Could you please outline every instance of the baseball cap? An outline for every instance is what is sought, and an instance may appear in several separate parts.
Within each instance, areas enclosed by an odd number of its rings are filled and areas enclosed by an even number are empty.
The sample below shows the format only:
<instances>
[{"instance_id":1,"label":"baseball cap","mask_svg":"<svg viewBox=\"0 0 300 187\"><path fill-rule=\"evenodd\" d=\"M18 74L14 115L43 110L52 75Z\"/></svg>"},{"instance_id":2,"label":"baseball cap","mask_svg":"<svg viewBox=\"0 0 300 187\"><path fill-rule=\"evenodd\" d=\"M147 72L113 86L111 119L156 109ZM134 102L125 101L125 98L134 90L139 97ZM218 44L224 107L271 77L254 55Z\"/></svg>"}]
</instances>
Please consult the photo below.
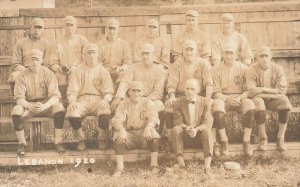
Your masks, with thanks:
<instances>
[{"instance_id":1,"label":"baseball cap","mask_svg":"<svg viewBox=\"0 0 300 187\"><path fill-rule=\"evenodd\" d=\"M77 21L75 17L71 16L66 16L65 18L64 16L63 23L65 24L70 23L71 24L75 24L73 25L77 24Z\"/></svg>"},{"instance_id":2,"label":"baseball cap","mask_svg":"<svg viewBox=\"0 0 300 187\"><path fill-rule=\"evenodd\" d=\"M44 28L44 23L43 19L39 18L34 18L33 20L32 18L31 25L32 26L39 26L43 28Z\"/></svg>"},{"instance_id":3,"label":"baseball cap","mask_svg":"<svg viewBox=\"0 0 300 187\"><path fill-rule=\"evenodd\" d=\"M236 51L237 47L236 47L235 43L231 42L226 42L228 43L224 43L222 46L222 50L225 51L232 51L232 52Z\"/></svg>"},{"instance_id":4,"label":"baseball cap","mask_svg":"<svg viewBox=\"0 0 300 187\"><path fill-rule=\"evenodd\" d=\"M193 48L193 49L197 48L197 45L195 41L191 40L187 40L183 43L183 47L186 49L187 48Z\"/></svg>"},{"instance_id":5,"label":"baseball cap","mask_svg":"<svg viewBox=\"0 0 300 187\"><path fill-rule=\"evenodd\" d=\"M85 50L86 53L90 51L98 51L98 46L97 45L92 43L88 43L87 45L86 43Z\"/></svg>"},{"instance_id":6,"label":"baseball cap","mask_svg":"<svg viewBox=\"0 0 300 187\"><path fill-rule=\"evenodd\" d=\"M43 58L43 52L37 49L32 49L30 53L30 57L35 57L41 59Z\"/></svg>"},{"instance_id":7,"label":"baseball cap","mask_svg":"<svg viewBox=\"0 0 300 187\"><path fill-rule=\"evenodd\" d=\"M257 51L257 55L261 55L264 54L268 55L271 54L271 49L270 48L266 46L264 46L260 47Z\"/></svg>"},{"instance_id":8,"label":"baseball cap","mask_svg":"<svg viewBox=\"0 0 300 187\"><path fill-rule=\"evenodd\" d=\"M160 27L159 26L159 24L157 20L153 19L148 19L147 21L147 25L150 26Z\"/></svg>"},{"instance_id":9,"label":"baseball cap","mask_svg":"<svg viewBox=\"0 0 300 187\"><path fill-rule=\"evenodd\" d=\"M186 16L199 17L199 13L197 11L193 10L188 10L185 15Z\"/></svg>"},{"instance_id":10,"label":"baseball cap","mask_svg":"<svg viewBox=\"0 0 300 187\"><path fill-rule=\"evenodd\" d=\"M144 88L144 84L143 86L142 82L138 81L133 81L131 85L130 84L130 89L134 90L138 90L142 91Z\"/></svg>"},{"instance_id":11,"label":"baseball cap","mask_svg":"<svg viewBox=\"0 0 300 187\"><path fill-rule=\"evenodd\" d=\"M154 50L154 46L152 44L146 43L142 46L142 47L141 51L144 52L153 52Z\"/></svg>"},{"instance_id":12,"label":"baseball cap","mask_svg":"<svg viewBox=\"0 0 300 187\"><path fill-rule=\"evenodd\" d=\"M113 18L114 19L109 19L107 22L106 26L109 27L115 27L115 28L120 26L119 21L118 20Z\"/></svg>"},{"instance_id":13,"label":"baseball cap","mask_svg":"<svg viewBox=\"0 0 300 187\"><path fill-rule=\"evenodd\" d=\"M229 21L234 22L235 20L234 16L233 15L229 13L226 13L221 16L221 20L225 21Z\"/></svg>"}]
</instances>

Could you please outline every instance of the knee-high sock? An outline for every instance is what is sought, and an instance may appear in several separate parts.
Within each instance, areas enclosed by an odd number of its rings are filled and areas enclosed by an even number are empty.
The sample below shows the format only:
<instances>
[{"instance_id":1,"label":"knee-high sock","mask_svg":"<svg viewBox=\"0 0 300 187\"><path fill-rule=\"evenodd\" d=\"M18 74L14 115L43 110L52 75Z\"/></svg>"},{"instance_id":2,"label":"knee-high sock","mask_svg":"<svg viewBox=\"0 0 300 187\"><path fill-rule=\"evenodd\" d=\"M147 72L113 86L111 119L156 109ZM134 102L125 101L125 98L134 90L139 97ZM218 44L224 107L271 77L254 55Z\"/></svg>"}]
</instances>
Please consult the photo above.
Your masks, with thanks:
<instances>
[{"instance_id":1,"label":"knee-high sock","mask_svg":"<svg viewBox=\"0 0 300 187\"><path fill-rule=\"evenodd\" d=\"M63 138L63 129L57 129L56 127L55 132L55 144L58 144L62 142Z\"/></svg>"},{"instance_id":2,"label":"knee-high sock","mask_svg":"<svg viewBox=\"0 0 300 187\"><path fill-rule=\"evenodd\" d=\"M249 142L250 140L252 129L253 128L245 128L244 131L243 141L245 142Z\"/></svg>"},{"instance_id":3,"label":"knee-high sock","mask_svg":"<svg viewBox=\"0 0 300 187\"><path fill-rule=\"evenodd\" d=\"M23 130L17 131L16 132L17 137L19 141L19 144L25 144L26 146L26 142L24 128Z\"/></svg>"},{"instance_id":4,"label":"knee-high sock","mask_svg":"<svg viewBox=\"0 0 300 187\"><path fill-rule=\"evenodd\" d=\"M212 128L211 130L212 136L212 142L215 143L216 141L216 135L217 133L216 128Z\"/></svg>"},{"instance_id":5,"label":"knee-high sock","mask_svg":"<svg viewBox=\"0 0 300 187\"><path fill-rule=\"evenodd\" d=\"M259 124L258 127L258 133L260 138L267 138L266 130L265 127L265 123L261 124Z\"/></svg>"},{"instance_id":6,"label":"knee-high sock","mask_svg":"<svg viewBox=\"0 0 300 187\"><path fill-rule=\"evenodd\" d=\"M122 171L124 168L124 162L123 159L124 161L124 156L122 155L116 155L117 166L117 170Z\"/></svg>"},{"instance_id":7,"label":"knee-high sock","mask_svg":"<svg viewBox=\"0 0 300 187\"><path fill-rule=\"evenodd\" d=\"M84 141L85 140L85 136L83 131L82 128L80 128L76 130L76 134L79 141Z\"/></svg>"},{"instance_id":8,"label":"knee-high sock","mask_svg":"<svg viewBox=\"0 0 300 187\"><path fill-rule=\"evenodd\" d=\"M203 164L205 164L205 168L208 169L210 169L211 165L211 162L212 158L213 157L209 156L204 159L205 163Z\"/></svg>"},{"instance_id":9,"label":"knee-high sock","mask_svg":"<svg viewBox=\"0 0 300 187\"><path fill-rule=\"evenodd\" d=\"M284 138L287 126L287 123L283 124L279 123L279 128L277 138L280 139L284 140Z\"/></svg>"},{"instance_id":10,"label":"knee-high sock","mask_svg":"<svg viewBox=\"0 0 300 187\"><path fill-rule=\"evenodd\" d=\"M158 152L151 152L151 166L158 166L157 160L158 156Z\"/></svg>"},{"instance_id":11,"label":"knee-high sock","mask_svg":"<svg viewBox=\"0 0 300 187\"><path fill-rule=\"evenodd\" d=\"M225 128L221 129L218 130L220 135L221 141L228 141L228 139L226 133Z\"/></svg>"}]
</instances>

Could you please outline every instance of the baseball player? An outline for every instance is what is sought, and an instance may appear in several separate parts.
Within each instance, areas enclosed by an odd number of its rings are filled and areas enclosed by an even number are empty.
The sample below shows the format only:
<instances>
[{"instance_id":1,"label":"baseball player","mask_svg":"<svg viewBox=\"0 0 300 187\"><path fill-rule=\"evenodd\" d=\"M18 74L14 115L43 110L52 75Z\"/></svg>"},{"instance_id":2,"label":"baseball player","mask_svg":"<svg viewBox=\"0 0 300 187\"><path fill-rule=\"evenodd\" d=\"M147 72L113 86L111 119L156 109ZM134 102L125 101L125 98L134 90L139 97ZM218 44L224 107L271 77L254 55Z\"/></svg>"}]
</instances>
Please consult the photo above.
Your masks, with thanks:
<instances>
[{"instance_id":1,"label":"baseball player","mask_svg":"<svg viewBox=\"0 0 300 187\"><path fill-rule=\"evenodd\" d=\"M159 37L159 23L157 20L153 19L148 19L146 23L146 30L145 35L136 41L134 45L134 61L137 62L142 61L142 55L141 51L143 44L148 43L152 44L154 47L154 62L161 65L164 69L168 69L168 68L170 64L169 62L170 50L167 46L166 42L163 38Z\"/></svg>"},{"instance_id":2,"label":"baseball player","mask_svg":"<svg viewBox=\"0 0 300 187\"><path fill-rule=\"evenodd\" d=\"M77 20L72 16L66 16L63 20L63 26L64 32L63 36L56 41L52 49L50 60L50 68L54 71L57 78L58 79L59 89L62 95L63 101L66 108L67 104L68 106L66 93L67 91L68 79L71 72L80 64L84 61L83 56L83 49L88 40L82 35L76 34L77 26Z\"/></svg>"},{"instance_id":3,"label":"baseball player","mask_svg":"<svg viewBox=\"0 0 300 187\"><path fill-rule=\"evenodd\" d=\"M125 148L130 150L134 149L149 148L151 152L151 170L157 171L158 167L157 159L158 155L160 135L156 131L160 122L158 116L158 112L156 108L155 104L152 100L148 98L142 97L144 88L143 84L139 81L133 81L130 86L129 91L128 89L129 98L127 98L120 103L117 108L114 116L111 122L111 126L113 130L113 137L114 147L116 154L117 168L113 176L120 176L124 170L123 157L124 151L125 153Z\"/></svg>"},{"instance_id":4,"label":"baseball player","mask_svg":"<svg viewBox=\"0 0 300 187\"><path fill-rule=\"evenodd\" d=\"M101 51L100 55L100 59L103 65L109 72L112 78L115 83L119 83L120 79L121 79L120 75L124 74L124 72L132 62L132 54L129 43L125 40L118 37L119 31L119 27L120 25L118 20L116 19L109 19L106 25L106 37L101 40L98 43L99 50Z\"/></svg>"},{"instance_id":5,"label":"baseball player","mask_svg":"<svg viewBox=\"0 0 300 187\"><path fill-rule=\"evenodd\" d=\"M211 48L209 40L202 31L199 30L198 21L199 23L199 14L198 12L193 10L188 10L185 15L186 29L180 36L178 36L176 41L173 46L172 53L173 56L175 61L180 57L182 57L183 49L184 51L183 45L184 41L189 40L194 40L197 44L197 56L203 58L207 60L209 60L209 59L211 55Z\"/></svg>"},{"instance_id":6,"label":"baseball player","mask_svg":"<svg viewBox=\"0 0 300 187\"><path fill-rule=\"evenodd\" d=\"M265 128L266 118L266 110L278 111L278 119L279 129L277 137L277 149L280 151L285 151L286 147L284 143L284 137L286 130L290 111L292 107L288 98L285 94L286 94L287 90L287 83L284 71L282 67L272 62L272 55L271 51L269 47L264 46L258 49L256 58L257 62L250 67L247 72L246 76L247 88L249 93L249 97L254 101L256 108L255 117L259 135L260 139L258 150L266 150L267 142L267 137Z\"/></svg>"},{"instance_id":7,"label":"baseball player","mask_svg":"<svg viewBox=\"0 0 300 187\"><path fill-rule=\"evenodd\" d=\"M236 111L242 115L242 122L244 129L243 145L245 154L248 156L253 156L253 151L251 147L250 140L252 129L255 122L254 115L255 110L255 106L252 100L248 98L248 92L246 91L245 78L245 73L247 66L235 60L236 50L234 43L228 43L224 45L222 55L223 61L215 66L212 71L213 80L214 84L214 95L213 93L214 102L213 111L214 123L212 131L212 135L214 144L214 153L217 157L219 154L219 148L216 142L216 128L220 134L221 142L221 154L227 157L228 153L228 140L225 129L225 113L229 111Z\"/></svg>"},{"instance_id":8,"label":"baseball player","mask_svg":"<svg viewBox=\"0 0 300 187\"><path fill-rule=\"evenodd\" d=\"M210 175L210 166L212 157L213 145L211 139L211 129L213 121L212 111L211 109L213 102L212 98L208 98L202 97L197 95L200 90L199 83L197 79L188 79L185 84L185 97L182 98L175 101L174 106L174 126L171 133L171 138L174 152L176 156L178 164L181 168L185 168L185 163L183 155L184 147L198 147L202 143L203 147L205 165L205 170L206 174Z\"/></svg>"},{"instance_id":9,"label":"baseball player","mask_svg":"<svg viewBox=\"0 0 300 187\"><path fill-rule=\"evenodd\" d=\"M67 92L67 96L69 104L67 111L66 117L69 118L70 123L73 129L76 130L76 134L79 141L77 148L77 150L82 151L86 148L84 141L85 137L81 127L82 123L81 122L84 117L88 115L93 115L98 117L98 124L100 128L99 137L98 137L100 149L106 149L108 146L108 129L109 121L111 114L110 108L109 104L112 99L113 89L113 84L109 73L98 61L98 46L95 44L88 44L85 48L85 61L75 69L71 75Z\"/></svg>"},{"instance_id":10,"label":"baseball player","mask_svg":"<svg viewBox=\"0 0 300 187\"><path fill-rule=\"evenodd\" d=\"M235 44L236 46L237 61L239 61L246 65L250 65L252 61L253 57L252 52L250 46L246 37L238 32L234 29L235 24L235 20L233 15L228 13L226 13L221 16L221 32L214 36L213 37L211 42L212 52L212 63L216 65L222 61L221 56L222 58L222 49L224 44L231 42Z\"/></svg>"},{"instance_id":11,"label":"baseball player","mask_svg":"<svg viewBox=\"0 0 300 187\"><path fill-rule=\"evenodd\" d=\"M34 18L31 22L30 27L29 36L25 38L20 39L16 44L13 51L12 62L11 73L8 80L9 83L11 88L12 94L14 93L14 85L16 80L19 73L27 68L30 61L30 54L32 49L38 49L42 51L43 53L44 58L43 62L44 66L49 64L49 60L51 48L51 43L46 39L42 37L42 34L44 30L45 25L43 20L40 18Z\"/></svg>"},{"instance_id":12,"label":"baseball player","mask_svg":"<svg viewBox=\"0 0 300 187\"><path fill-rule=\"evenodd\" d=\"M28 55L27 64L28 68L22 71L19 75L16 81L14 92L14 98L17 104L13 109L11 114L12 116L13 123L19 143L18 154L21 155L25 155L26 151L26 142L24 130L24 119L34 117L46 116L54 118L55 134L55 140L56 148L57 152L61 153L65 151L64 147L62 144L63 126L64 122L65 110L61 102L60 101L61 97L60 93L58 89L58 85L57 80L53 72L46 67L42 66L43 58L44 53L37 49L33 49Z\"/></svg>"},{"instance_id":13,"label":"baseball player","mask_svg":"<svg viewBox=\"0 0 300 187\"><path fill-rule=\"evenodd\" d=\"M171 130L173 126L173 104L176 98L181 98L185 96L185 84L188 79L192 79L194 78L198 80L199 84L199 88L200 90L199 95L209 98L211 98L213 91L213 84L212 77L210 71L210 66L209 62L203 59L196 56L197 50L197 43L191 40L186 40L183 44L183 59L179 59L170 67L168 79L167 84L167 99L165 103L166 108L165 113L165 118L167 130L168 137L170 137Z\"/></svg>"},{"instance_id":14,"label":"baseball player","mask_svg":"<svg viewBox=\"0 0 300 187\"><path fill-rule=\"evenodd\" d=\"M119 102L124 99L131 83L134 81L141 81L145 87L143 91L143 96L148 98L152 100L156 104L157 108L160 113L164 111L164 105L161 100L163 97L165 83L166 77L166 71L162 68L153 62L154 58L154 48L152 44L147 43L143 45L141 52L142 52L143 61L138 63L133 64L129 67L121 81L114 100L112 103L112 109L114 110Z\"/></svg>"}]
</instances>

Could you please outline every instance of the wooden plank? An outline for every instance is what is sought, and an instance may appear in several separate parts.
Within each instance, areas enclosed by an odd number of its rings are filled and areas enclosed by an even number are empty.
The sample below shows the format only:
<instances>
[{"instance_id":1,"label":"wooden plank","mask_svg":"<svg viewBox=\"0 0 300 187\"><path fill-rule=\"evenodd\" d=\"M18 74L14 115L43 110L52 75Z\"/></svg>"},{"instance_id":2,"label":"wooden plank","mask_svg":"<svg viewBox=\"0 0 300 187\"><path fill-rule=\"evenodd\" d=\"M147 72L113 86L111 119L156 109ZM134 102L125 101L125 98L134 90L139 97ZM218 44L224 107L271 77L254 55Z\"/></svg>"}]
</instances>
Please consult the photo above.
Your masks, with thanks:
<instances>
[{"instance_id":1,"label":"wooden plank","mask_svg":"<svg viewBox=\"0 0 300 187\"><path fill-rule=\"evenodd\" d=\"M224 13L231 12L229 13L250 12L255 12L276 11L287 11L298 10L300 9L300 5L298 1L281 1L275 2L271 1L273 2L257 2L239 3L217 4L194 5L190 5L170 6L161 6L160 13L160 14L164 15L165 14L184 14L188 10L195 10L202 13L209 13L213 12Z\"/></svg>"},{"instance_id":2,"label":"wooden plank","mask_svg":"<svg viewBox=\"0 0 300 187\"><path fill-rule=\"evenodd\" d=\"M48 17L64 17L67 15L71 15L80 17L101 16L128 16L149 15L159 15L160 10L157 6L153 7L149 6L144 6L142 7L116 7L94 8L61 8L51 9L47 8L39 9L20 9L20 13L18 13L22 16L29 16Z\"/></svg>"},{"instance_id":3,"label":"wooden plank","mask_svg":"<svg viewBox=\"0 0 300 187\"><path fill-rule=\"evenodd\" d=\"M10 17L19 17L19 9L0 9L0 18L7 17L5 18Z\"/></svg>"},{"instance_id":4,"label":"wooden plank","mask_svg":"<svg viewBox=\"0 0 300 187\"><path fill-rule=\"evenodd\" d=\"M85 160L86 164L92 164L96 162L105 161L115 161L115 151L113 150L99 151L101 150L92 150L90 149L83 152L73 151L68 150L63 154L59 154L54 151L45 151L29 152L23 157L18 157L15 152L4 152L0 153L0 166L14 166L37 165L48 165L71 164L76 165L85 164L83 163ZM300 158L300 142L289 142L285 144L289 150L283 153L276 151L276 143L269 143L267 150L263 152L257 150L257 145L252 145L254 152L254 157L261 156L261 155L268 156L277 156L287 158ZM124 162L133 162L147 160L150 158L150 152L147 150L133 150L129 151L126 151L124 155ZM203 154L202 150L192 149L186 149L184 153L185 159L188 160L203 159ZM244 146L236 144L238 145L229 145L229 153L228 157L232 159L237 156L240 156L244 154L243 147ZM175 159L175 155L171 153L167 155L165 152L159 152L159 159L160 159L166 156L171 159ZM75 161L78 160L78 163Z\"/></svg>"}]
</instances>

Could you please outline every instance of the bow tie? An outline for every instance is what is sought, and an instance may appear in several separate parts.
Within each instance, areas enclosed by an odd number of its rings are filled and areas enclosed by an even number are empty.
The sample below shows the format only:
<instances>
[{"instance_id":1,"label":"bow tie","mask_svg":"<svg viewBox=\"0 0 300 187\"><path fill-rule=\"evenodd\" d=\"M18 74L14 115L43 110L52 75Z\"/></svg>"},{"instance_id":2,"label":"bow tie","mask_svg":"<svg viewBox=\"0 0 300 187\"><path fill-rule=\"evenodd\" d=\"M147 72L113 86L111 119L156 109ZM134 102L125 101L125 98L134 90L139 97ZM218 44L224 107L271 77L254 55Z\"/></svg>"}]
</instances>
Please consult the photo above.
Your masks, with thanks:
<instances>
[{"instance_id":1,"label":"bow tie","mask_svg":"<svg viewBox=\"0 0 300 187\"><path fill-rule=\"evenodd\" d=\"M191 100L188 100L188 104L195 104L195 101Z\"/></svg>"}]
</instances>

